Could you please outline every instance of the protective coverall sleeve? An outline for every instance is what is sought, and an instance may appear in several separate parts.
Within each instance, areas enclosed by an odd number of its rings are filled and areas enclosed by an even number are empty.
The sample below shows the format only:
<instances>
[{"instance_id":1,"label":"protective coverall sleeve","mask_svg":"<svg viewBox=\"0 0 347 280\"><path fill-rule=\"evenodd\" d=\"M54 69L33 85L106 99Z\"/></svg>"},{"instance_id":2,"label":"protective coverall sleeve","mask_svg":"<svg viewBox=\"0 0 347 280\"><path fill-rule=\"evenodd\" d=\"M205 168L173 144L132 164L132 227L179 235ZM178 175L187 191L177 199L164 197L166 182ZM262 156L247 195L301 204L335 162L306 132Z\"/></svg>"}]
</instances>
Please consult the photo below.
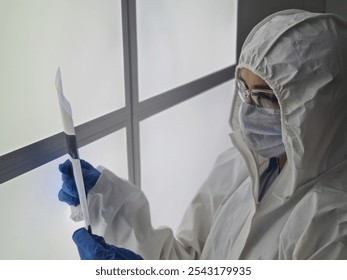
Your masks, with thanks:
<instances>
[{"instance_id":1,"label":"protective coverall sleeve","mask_svg":"<svg viewBox=\"0 0 347 280\"><path fill-rule=\"evenodd\" d=\"M104 169L97 183L89 193L88 198L89 211L92 224L93 232L104 237L107 243L117 246L128 248L139 254L145 259L192 259L194 255L187 252L183 245L175 239L172 230L168 228L164 228L153 229L151 223L149 206L148 201L142 191L129 182L120 178L107 169ZM72 219L77 220L82 219L79 207L72 207Z\"/></svg>"},{"instance_id":2,"label":"protective coverall sleeve","mask_svg":"<svg viewBox=\"0 0 347 280\"><path fill-rule=\"evenodd\" d=\"M320 260L324 259L328 260L347 259L347 196L343 193L336 190L333 191L324 189L322 189L312 191L304 197L293 211L288 220L280 236L279 259L313 259Z\"/></svg>"},{"instance_id":3,"label":"protective coverall sleeve","mask_svg":"<svg viewBox=\"0 0 347 280\"><path fill-rule=\"evenodd\" d=\"M138 253L146 259L191 259L198 258L202 249L197 247L204 245L191 240L185 242L185 245L175 237L171 229L166 227L161 227L155 230L151 224L150 213L148 201L142 191L127 181L120 178L108 170L104 169L100 178L97 183L89 193L88 198L90 216L92 223L93 232L104 237L108 243L128 248ZM72 218L79 221L82 217L79 207L72 207ZM189 241L193 244L189 245Z\"/></svg>"},{"instance_id":4,"label":"protective coverall sleeve","mask_svg":"<svg viewBox=\"0 0 347 280\"><path fill-rule=\"evenodd\" d=\"M179 228L176 237L170 228L164 227L154 229L151 224L149 204L143 192L131 183L118 177L107 169L103 170L98 181L88 194L89 211L94 233L104 237L107 243L127 248L139 254L145 259L199 259L210 231L215 213L224 197L226 192L230 190L231 183L226 174L230 174L231 170L230 159L237 151L223 153L218 159L212 171L205 182L201 187L187 211ZM76 220L80 217L79 207L73 207L73 213L72 218Z\"/></svg>"}]
</instances>

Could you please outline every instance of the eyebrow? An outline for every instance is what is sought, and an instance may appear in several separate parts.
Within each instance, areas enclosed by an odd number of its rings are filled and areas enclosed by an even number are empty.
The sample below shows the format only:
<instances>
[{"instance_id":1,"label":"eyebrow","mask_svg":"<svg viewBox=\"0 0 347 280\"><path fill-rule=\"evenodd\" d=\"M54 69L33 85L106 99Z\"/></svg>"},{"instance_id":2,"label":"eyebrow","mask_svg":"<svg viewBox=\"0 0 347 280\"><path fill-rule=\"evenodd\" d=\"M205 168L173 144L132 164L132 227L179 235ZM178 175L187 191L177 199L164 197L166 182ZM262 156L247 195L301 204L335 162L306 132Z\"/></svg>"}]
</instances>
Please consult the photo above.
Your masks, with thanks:
<instances>
[{"instance_id":1,"label":"eyebrow","mask_svg":"<svg viewBox=\"0 0 347 280\"><path fill-rule=\"evenodd\" d=\"M270 86L268 85L256 85L252 88L255 89L263 89L272 90ZM247 83L242 79L241 74L239 77L239 80L241 80L247 88L248 90L249 88L249 87Z\"/></svg>"}]
</instances>

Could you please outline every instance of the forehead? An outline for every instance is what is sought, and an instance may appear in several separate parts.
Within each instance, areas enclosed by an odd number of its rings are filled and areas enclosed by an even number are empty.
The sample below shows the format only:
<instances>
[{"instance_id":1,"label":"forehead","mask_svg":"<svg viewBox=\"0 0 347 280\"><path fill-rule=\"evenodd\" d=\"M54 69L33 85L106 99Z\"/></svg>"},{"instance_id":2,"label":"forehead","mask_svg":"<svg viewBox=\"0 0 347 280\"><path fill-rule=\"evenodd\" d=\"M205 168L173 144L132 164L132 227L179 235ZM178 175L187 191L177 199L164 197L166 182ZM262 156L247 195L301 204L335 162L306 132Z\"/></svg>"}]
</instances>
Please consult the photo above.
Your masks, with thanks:
<instances>
[{"instance_id":1,"label":"forehead","mask_svg":"<svg viewBox=\"0 0 347 280\"><path fill-rule=\"evenodd\" d=\"M268 84L262 79L257 75L253 73L253 72L246 68L241 68L240 71L240 77L246 84L249 88L262 87L268 87Z\"/></svg>"}]
</instances>

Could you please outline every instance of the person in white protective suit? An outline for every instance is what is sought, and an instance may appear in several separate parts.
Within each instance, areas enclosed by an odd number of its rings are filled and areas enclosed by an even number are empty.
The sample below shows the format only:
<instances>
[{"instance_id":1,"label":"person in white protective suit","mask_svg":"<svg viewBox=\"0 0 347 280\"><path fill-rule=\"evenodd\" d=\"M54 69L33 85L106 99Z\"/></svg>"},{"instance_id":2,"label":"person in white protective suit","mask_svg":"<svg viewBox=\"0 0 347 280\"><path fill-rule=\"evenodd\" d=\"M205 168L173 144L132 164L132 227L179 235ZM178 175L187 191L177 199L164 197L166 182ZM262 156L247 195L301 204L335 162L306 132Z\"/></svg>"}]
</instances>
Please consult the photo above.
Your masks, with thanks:
<instances>
[{"instance_id":1,"label":"person in white protective suit","mask_svg":"<svg viewBox=\"0 0 347 280\"><path fill-rule=\"evenodd\" d=\"M347 35L347 23L335 15L312 13L300 10L285 10L271 15L255 26L244 43L235 75L235 90L230 117L232 147L219 156L213 169L189 206L176 234L169 228L152 229L148 204L145 194L135 186L104 169L97 181L88 194L89 209L94 233L103 236L107 243L128 248L146 259L347 259ZM81 218L80 209L73 206L72 217L77 220Z\"/></svg>"}]
</instances>

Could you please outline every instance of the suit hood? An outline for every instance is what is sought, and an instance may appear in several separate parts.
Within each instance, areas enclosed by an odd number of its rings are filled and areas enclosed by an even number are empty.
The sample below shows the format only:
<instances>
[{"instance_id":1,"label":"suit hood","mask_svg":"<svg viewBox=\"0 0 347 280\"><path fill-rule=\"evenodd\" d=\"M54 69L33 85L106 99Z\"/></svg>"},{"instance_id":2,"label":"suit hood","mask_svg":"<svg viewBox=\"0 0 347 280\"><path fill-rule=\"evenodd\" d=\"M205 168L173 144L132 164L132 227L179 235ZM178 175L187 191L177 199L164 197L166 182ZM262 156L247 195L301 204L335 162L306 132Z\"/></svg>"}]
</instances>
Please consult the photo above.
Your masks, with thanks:
<instances>
[{"instance_id":1,"label":"suit hood","mask_svg":"<svg viewBox=\"0 0 347 280\"><path fill-rule=\"evenodd\" d=\"M287 162L284 170L292 182L292 188L287 190L287 195L291 195L296 186L318 177L323 173L346 160L347 154L347 23L336 15L313 13L300 10L286 10L271 15L258 24L250 33L244 43L236 70L235 78L241 68L247 68L267 82L274 92L278 99L281 111L282 136L287 156ZM230 123L233 132L239 131L239 109L241 101L237 93L237 84L235 84L235 92L232 106Z\"/></svg>"}]
</instances>

